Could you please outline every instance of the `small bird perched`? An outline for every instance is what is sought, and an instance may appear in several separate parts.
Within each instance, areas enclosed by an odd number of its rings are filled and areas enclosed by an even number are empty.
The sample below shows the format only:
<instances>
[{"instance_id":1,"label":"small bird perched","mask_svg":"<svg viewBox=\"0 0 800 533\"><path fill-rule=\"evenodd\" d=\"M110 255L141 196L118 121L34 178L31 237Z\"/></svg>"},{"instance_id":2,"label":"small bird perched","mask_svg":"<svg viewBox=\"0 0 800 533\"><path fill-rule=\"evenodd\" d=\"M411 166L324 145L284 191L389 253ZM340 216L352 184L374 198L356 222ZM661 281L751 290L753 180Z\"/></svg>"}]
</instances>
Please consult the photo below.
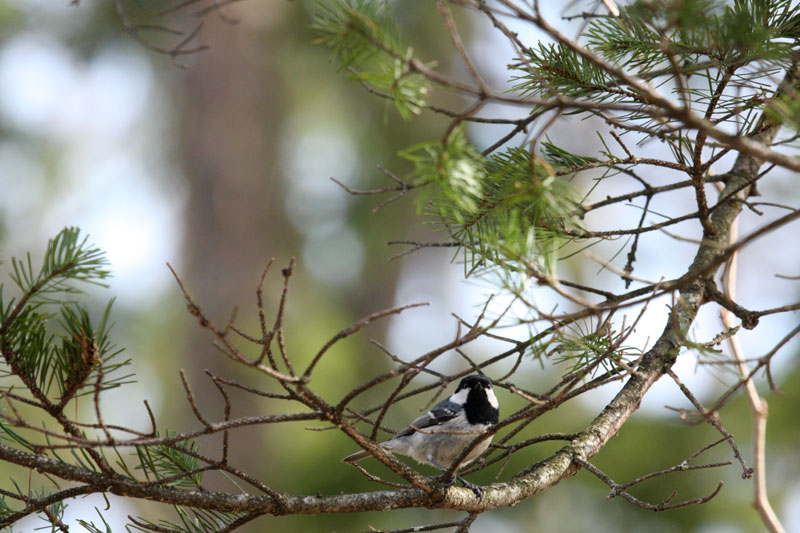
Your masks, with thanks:
<instances>
[{"instance_id":1,"label":"small bird perched","mask_svg":"<svg viewBox=\"0 0 800 533\"><path fill-rule=\"evenodd\" d=\"M490 379L482 375L470 375L461 380L455 392L448 398L438 403L429 411L416 419L403 429L395 434L393 438L379 444L382 448L390 452L408 456L421 463L433 466L444 472L448 470L464 448L499 421L499 404L493 391ZM458 466L466 465L478 457L489 447L492 437L488 436L471 450ZM353 463L370 456L369 451L363 450L343 458L342 462ZM473 490L480 499L482 494L481 489L457 475L455 477L465 486Z\"/></svg>"}]
</instances>

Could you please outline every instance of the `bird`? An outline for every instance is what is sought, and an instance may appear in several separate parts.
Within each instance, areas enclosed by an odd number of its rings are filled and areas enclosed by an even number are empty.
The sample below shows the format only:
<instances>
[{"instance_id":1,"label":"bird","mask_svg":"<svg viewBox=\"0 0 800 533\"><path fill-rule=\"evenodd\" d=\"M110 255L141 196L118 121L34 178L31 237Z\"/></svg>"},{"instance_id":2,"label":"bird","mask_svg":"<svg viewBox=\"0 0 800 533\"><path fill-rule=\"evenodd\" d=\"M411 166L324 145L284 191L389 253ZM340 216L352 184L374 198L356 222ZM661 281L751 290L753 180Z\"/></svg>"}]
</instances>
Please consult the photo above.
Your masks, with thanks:
<instances>
[{"instance_id":1,"label":"bird","mask_svg":"<svg viewBox=\"0 0 800 533\"><path fill-rule=\"evenodd\" d=\"M434 406L431 410L412 421L409 425L396 433L394 437L379 444L383 449L390 452L408 456L420 463L432 466L443 472L447 472L464 449L480 435L486 433L492 425L497 424L499 420L499 404L493 390L491 381L487 376L475 374L463 378L452 395ZM492 435L488 436L472 448L458 466L463 466L473 461L487 449L492 439ZM367 450L361 450L342 459L343 462L352 464L371 455ZM482 490L476 485L455 474L455 478L481 498Z\"/></svg>"}]
</instances>

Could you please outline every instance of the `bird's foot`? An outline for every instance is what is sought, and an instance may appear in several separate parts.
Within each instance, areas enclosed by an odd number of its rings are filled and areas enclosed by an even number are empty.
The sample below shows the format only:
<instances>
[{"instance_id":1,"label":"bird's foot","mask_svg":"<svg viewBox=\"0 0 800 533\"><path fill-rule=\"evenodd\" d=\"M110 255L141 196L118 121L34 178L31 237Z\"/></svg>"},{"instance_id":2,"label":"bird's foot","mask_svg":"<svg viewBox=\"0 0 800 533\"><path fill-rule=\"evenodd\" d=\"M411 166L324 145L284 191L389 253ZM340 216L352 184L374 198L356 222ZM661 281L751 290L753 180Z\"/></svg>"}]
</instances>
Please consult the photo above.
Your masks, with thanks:
<instances>
[{"instance_id":1,"label":"bird's foot","mask_svg":"<svg viewBox=\"0 0 800 533\"><path fill-rule=\"evenodd\" d=\"M445 473L437 476L433 476L432 479L434 479L442 485L448 487L453 485L456 480L458 476L454 477L448 477Z\"/></svg>"},{"instance_id":2,"label":"bird's foot","mask_svg":"<svg viewBox=\"0 0 800 533\"><path fill-rule=\"evenodd\" d=\"M482 500L483 491L481 487L475 484L470 482L459 476L456 476L464 487L468 488L473 491L476 496L478 500Z\"/></svg>"},{"instance_id":3,"label":"bird's foot","mask_svg":"<svg viewBox=\"0 0 800 533\"><path fill-rule=\"evenodd\" d=\"M478 499L478 500L482 500L483 491L481 487L464 479L464 478L456 474L454 477L448 477L444 474L436 477L436 479L443 485L448 487L453 485L457 479L465 488L471 489Z\"/></svg>"}]
</instances>

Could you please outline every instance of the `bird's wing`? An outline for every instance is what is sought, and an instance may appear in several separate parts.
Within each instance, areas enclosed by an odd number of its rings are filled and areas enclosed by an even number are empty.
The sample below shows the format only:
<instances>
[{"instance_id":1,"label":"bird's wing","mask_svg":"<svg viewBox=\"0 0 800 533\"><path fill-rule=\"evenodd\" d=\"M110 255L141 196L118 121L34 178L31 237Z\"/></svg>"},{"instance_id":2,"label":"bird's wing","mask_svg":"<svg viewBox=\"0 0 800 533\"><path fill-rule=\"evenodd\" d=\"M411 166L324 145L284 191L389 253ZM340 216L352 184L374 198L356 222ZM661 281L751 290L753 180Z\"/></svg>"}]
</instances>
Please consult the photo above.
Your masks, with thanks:
<instances>
[{"instance_id":1,"label":"bird's wing","mask_svg":"<svg viewBox=\"0 0 800 533\"><path fill-rule=\"evenodd\" d=\"M463 409L463 407L446 399L434 406L431 410L414 420L405 428L395 434L394 438L406 436L412 434L418 429L424 429L441 424L456 417Z\"/></svg>"}]
</instances>

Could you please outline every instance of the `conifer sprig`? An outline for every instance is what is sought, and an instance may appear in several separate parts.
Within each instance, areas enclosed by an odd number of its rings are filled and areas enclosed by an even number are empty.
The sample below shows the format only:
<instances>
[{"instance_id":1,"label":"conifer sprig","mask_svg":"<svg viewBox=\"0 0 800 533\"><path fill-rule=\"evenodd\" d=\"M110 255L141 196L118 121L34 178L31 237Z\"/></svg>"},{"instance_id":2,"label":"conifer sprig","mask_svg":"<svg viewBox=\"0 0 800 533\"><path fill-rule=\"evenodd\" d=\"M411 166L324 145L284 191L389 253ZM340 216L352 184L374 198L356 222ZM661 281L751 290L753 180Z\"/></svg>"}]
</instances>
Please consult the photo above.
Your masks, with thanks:
<instances>
[{"instance_id":1,"label":"conifer sprig","mask_svg":"<svg viewBox=\"0 0 800 533\"><path fill-rule=\"evenodd\" d=\"M0 346L6 368L1 371L6 376L15 375L23 381L30 391L51 413L62 410L70 400L92 390L104 390L129 382L131 375L118 376L116 371L129 364L129 360L119 361L115 358L121 351L109 339L111 300L105 309L99 321L94 321L85 305L73 299L83 292L76 282L105 286L102 281L110 275L104 253L99 249L88 244L88 237L82 236L77 228L67 227L50 240L44 252L41 267L36 269L29 253L23 261L12 257L10 278L21 292L20 296L3 301L4 286L0 283ZM94 383L101 365L103 374L102 383ZM1 385L5 388L14 387L13 382ZM53 397L53 390L57 391L57 397Z\"/></svg>"},{"instance_id":2,"label":"conifer sprig","mask_svg":"<svg viewBox=\"0 0 800 533\"><path fill-rule=\"evenodd\" d=\"M335 0L331 2L321 2L313 27L320 35L314 44L328 46L332 51L332 59L339 63L339 68L350 77L387 96L394 105L400 116L407 120L420 113L427 100L430 90L427 80L416 70L419 63L414 57L413 50L403 44L396 24L386 11L384 3L365 0Z\"/></svg>"},{"instance_id":3,"label":"conifer sprig","mask_svg":"<svg viewBox=\"0 0 800 533\"><path fill-rule=\"evenodd\" d=\"M129 531L140 531L148 533L155 531L166 531L186 533L215 533L233 524L238 520L246 516L244 512L224 512L195 508L188 509L180 506L173 507L180 520L180 523L163 520L156 522L140 517L132 520L131 524L126 526Z\"/></svg>"}]
</instances>

